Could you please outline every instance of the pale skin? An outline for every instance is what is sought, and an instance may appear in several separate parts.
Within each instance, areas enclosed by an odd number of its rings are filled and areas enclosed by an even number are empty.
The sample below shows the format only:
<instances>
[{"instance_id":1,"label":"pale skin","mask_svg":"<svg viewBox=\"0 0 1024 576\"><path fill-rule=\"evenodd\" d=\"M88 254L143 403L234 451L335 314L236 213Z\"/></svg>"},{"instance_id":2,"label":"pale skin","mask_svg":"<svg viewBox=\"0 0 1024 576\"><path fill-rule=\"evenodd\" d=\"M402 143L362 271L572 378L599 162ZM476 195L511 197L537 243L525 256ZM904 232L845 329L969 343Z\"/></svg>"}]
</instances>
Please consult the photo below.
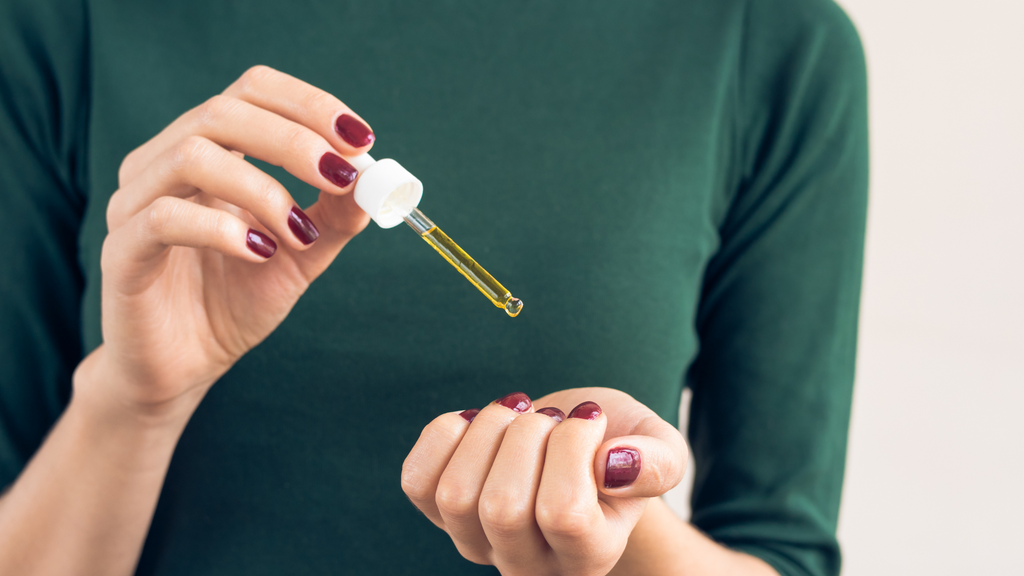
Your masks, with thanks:
<instances>
[{"instance_id":1,"label":"pale skin","mask_svg":"<svg viewBox=\"0 0 1024 576\"><path fill-rule=\"evenodd\" d=\"M127 576L135 569L175 445L187 422L211 386L247 352L266 338L284 319L303 293L369 220L351 198L352 183L342 185L319 170L325 154L349 158L366 152L372 144L354 146L333 128L339 116L362 120L337 98L299 80L265 67L254 67L219 95L186 113L125 158L107 212L108 234L101 253L103 343L77 366L69 406L21 475L0 499L0 574L43 576L73 574ZM456 412L441 415L424 429L403 470L402 485L416 506L451 536L458 551L470 561L495 565L502 574L650 574L775 576L768 564L718 545L675 516L658 497L679 482L685 466L685 446L679 432L629 396L609 388L567 389L535 401L535 406L555 406L567 411L584 400L599 403L603 412L593 420L568 419L560 423L531 407L521 414L492 402L470 423ZM321 191L318 201L303 212L320 233L296 232L289 224L295 202L284 187L244 159L246 155L277 165ZM611 490L603 486L607 450L620 446L635 448L643 456L639 476L628 486ZM277 244L274 250L251 248L253 233Z\"/></svg>"}]
</instances>

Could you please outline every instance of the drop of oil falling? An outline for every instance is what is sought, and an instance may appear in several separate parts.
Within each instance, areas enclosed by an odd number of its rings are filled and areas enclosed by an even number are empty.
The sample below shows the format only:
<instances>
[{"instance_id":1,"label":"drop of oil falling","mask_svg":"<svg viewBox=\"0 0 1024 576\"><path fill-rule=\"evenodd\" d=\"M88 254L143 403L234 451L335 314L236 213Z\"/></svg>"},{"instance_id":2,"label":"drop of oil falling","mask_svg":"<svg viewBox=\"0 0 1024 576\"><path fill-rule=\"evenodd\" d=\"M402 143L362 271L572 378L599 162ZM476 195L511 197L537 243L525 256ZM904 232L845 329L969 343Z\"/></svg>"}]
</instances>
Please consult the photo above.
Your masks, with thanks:
<instances>
[{"instance_id":1,"label":"drop of oil falling","mask_svg":"<svg viewBox=\"0 0 1024 576\"><path fill-rule=\"evenodd\" d=\"M512 297L506 303L504 308L507 313L510 317L516 317L521 311L523 307L523 303L520 299Z\"/></svg>"}]
</instances>

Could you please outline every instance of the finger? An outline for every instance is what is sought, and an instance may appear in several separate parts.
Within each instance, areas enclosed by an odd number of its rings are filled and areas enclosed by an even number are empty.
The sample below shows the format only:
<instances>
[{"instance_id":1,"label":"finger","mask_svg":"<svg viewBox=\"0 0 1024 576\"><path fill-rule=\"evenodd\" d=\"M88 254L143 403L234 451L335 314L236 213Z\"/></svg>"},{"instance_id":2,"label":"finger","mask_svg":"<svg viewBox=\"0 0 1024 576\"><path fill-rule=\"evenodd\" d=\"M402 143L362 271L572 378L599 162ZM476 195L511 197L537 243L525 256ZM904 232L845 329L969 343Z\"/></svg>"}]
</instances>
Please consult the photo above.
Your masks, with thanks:
<instances>
[{"instance_id":1,"label":"finger","mask_svg":"<svg viewBox=\"0 0 1024 576\"><path fill-rule=\"evenodd\" d=\"M548 436L559 422L552 414L539 412L532 414L524 414L513 421L507 428L481 493L479 507L480 520L497 562L507 574L541 574L538 564L550 551L536 523L534 512L544 462Z\"/></svg>"},{"instance_id":2,"label":"finger","mask_svg":"<svg viewBox=\"0 0 1024 576\"><path fill-rule=\"evenodd\" d=\"M638 423L633 431L634 435L612 438L602 445L595 456L594 465L599 488L603 494L620 498L639 497L648 498L662 495L676 486L681 480L685 471L688 455L684 440L677 429L653 413Z\"/></svg>"},{"instance_id":3,"label":"finger","mask_svg":"<svg viewBox=\"0 0 1024 576\"><path fill-rule=\"evenodd\" d=\"M490 556L491 548L481 524L479 513L480 496L492 464L497 454L507 427L519 414L532 410L532 405L527 395L518 391L490 404L478 413L450 460L439 481L436 496L436 503L446 529L461 554L470 561L480 564L492 564Z\"/></svg>"},{"instance_id":4,"label":"finger","mask_svg":"<svg viewBox=\"0 0 1024 576\"><path fill-rule=\"evenodd\" d=\"M549 436L544 467L537 498L536 521L545 538L557 557L571 562L585 562L590 565L594 558L600 558L604 555L614 527L607 523L600 505L594 475L593 458L603 439L608 421L596 403L584 402L575 408L564 421L557 426Z\"/></svg>"},{"instance_id":5,"label":"finger","mask_svg":"<svg viewBox=\"0 0 1024 576\"><path fill-rule=\"evenodd\" d=\"M265 262L274 252L277 246L270 237L249 227L243 220L229 213L170 196L158 197L149 207L134 216L129 222L110 233L104 243L101 263L104 276L118 279L120 291L127 294L135 293L148 287L158 275L170 247L175 246L209 249L254 263Z\"/></svg>"},{"instance_id":6,"label":"finger","mask_svg":"<svg viewBox=\"0 0 1024 576\"><path fill-rule=\"evenodd\" d=\"M478 410L468 410L461 412L454 412L441 415L424 428L418 440L403 463L401 482L403 490L412 503L438 527L444 529L444 524L435 502L438 481Z\"/></svg>"},{"instance_id":7,"label":"finger","mask_svg":"<svg viewBox=\"0 0 1024 576\"><path fill-rule=\"evenodd\" d=\"M190 136L157 158L148 170L112 195L107 212L108 228L114 230L161 196L190 197L200 190L218 199L246 210L277 237L296 250L304 249L319 237L318 227L296 204L293 198L281 184L261 170L202 136Z\"/></svg>"},{"instance_id":8,"label":"finger","mask_svg":"<svg viewBox=\"0 0 1024 576\"><path fill-rule=\"evenodd\" d=\"M190 136L201 136L215 142L223 147L283 168L304 182L329 193L342 194L349 192L358 174L357 170L336 152L327 140L309 128L242 100L222 95L216 95L178 118L148 142L130 154L122 165L122 185L140 174L156 157Z\"/></svg>"},{"instance_id":9,"label":"finger","mask_svg":"<svg viewBox=\"0 0 1024 576\"><path fill-rule=\"evenodd\" d=\"M566 416L563 411L556 407L544 407L546 408L537 409L536 412L547 415L552 418L557 422L563 422Z\"/></svg>"},{"instance_id":10,"label":"finger","mask_svg":"<svg viewBox=\"0 0 1024 576\"><path fill-rule=\"evenodd\" d=\"M265 66L255 66L247 71L234 83L225 90L224 94L243 100L310 128L325 138L337 150L346 156L354 156L368 152L375 139L373 132L362 119L336 97L297 78Z\"/></svg>"},{"instance_id":11,"label":"finger","mask_svg":"<svg viewBox=\"0 0 1024 576\"><path fill-rule=\"evenodd\" d=\"M350 194L342 196L321 193L318 201L304 211L320 230L320 236L310 249L294 256L307 278L314 279L328 267L348 241L366 227L370 220L369 216L355 203L354 195Z\"/></svg>"}]
</instances>

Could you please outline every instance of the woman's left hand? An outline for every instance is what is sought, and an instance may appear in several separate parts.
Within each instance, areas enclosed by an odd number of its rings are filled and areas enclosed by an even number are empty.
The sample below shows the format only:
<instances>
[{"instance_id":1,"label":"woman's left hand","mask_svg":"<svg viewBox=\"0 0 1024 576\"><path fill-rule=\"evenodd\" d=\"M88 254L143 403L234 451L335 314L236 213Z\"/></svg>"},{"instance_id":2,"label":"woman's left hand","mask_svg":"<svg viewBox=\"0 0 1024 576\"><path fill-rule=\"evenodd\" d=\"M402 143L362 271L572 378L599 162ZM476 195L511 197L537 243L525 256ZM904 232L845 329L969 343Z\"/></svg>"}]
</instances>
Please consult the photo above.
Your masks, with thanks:
<instances>
[{"instance_id":1,"label":"woman's left hand","mask_svg":"<svg viewBox=\"0 0 1024 576\"><path fill-rule=\"evenodd\" d=\"M659 496L680 483L688 459L685 443L678 430L627 394L610 388L579 388L554 393L537 400L537 410L525 394L515 392L480 409L442 414L427 426L403 464L402 487L414 504L434 523L449 534L461 554L471 562L496 566L504 576L531 575L605 575L618 563L631 532L645 510L648 498Z\"/></svg>"}]
</instances>

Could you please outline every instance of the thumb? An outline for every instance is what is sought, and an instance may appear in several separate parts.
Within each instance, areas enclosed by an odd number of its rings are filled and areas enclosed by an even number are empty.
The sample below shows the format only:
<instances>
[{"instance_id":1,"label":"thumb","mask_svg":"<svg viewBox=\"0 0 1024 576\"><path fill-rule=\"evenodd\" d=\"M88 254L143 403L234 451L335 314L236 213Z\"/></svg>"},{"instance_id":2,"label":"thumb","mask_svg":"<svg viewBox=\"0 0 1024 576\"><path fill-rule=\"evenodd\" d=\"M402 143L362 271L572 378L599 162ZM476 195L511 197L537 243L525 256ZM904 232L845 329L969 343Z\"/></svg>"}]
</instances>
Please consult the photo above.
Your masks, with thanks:
<instances>
[{"instance_id":1,"label":"thumb","mask_svg":"<svg viewBox=\"0 0 1024 576\"><path fill-rule=\"evenodd\" d=\"M618 498L637 497L646 498L660 496L675 487L682 480L688 458L686 443L677 429L654 414L650 414L633 428L634 435L616 437L605 442L596 453L594 462L596 479L601 493Z\"/></svg>"}]
</instances>

